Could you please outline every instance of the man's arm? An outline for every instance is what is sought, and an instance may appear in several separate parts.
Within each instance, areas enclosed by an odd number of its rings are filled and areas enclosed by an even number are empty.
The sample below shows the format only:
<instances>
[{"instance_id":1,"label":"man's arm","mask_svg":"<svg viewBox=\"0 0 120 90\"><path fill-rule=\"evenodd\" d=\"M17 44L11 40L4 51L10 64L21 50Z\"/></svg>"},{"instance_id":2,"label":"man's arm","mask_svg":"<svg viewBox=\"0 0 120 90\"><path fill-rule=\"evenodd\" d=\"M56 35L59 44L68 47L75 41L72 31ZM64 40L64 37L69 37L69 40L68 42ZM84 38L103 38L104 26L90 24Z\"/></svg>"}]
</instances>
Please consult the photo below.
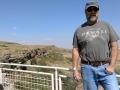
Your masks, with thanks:
<instances>
[{"instance_id":1,"label":"man's arm","mask_svg":"<svg viewBox=\"0 0 120 90\"><path fill-rule=\"evenodd\" d=\"M78 65L79 53L79 52L78 48L73 48L72 51L72 58L73 62L72 65L73 63L72 67L77 69Z\"/></svg>"},{"instance_id":2,"label":"man's arm","mask_svg":"<svg viewBox=\"0 0 120 90\"><path fill-rule=\"evenodd\" d=\"M106 73L110 74L114 72L116 62L118 55L118 43L117 42L113 42L110 44L111 48L111 52L110 61L110 65L106 67Z\"/></svg>"},{"instance_id":3,"label":"man's arm","mask_svg":"<svg viewBox=\"0 0 120 90\"><path fill-rule=\"evenodd\" d=\"M79 81L80 78L78 70L78 66L79 54L79 49L77 48L73 48L72 51L72 56L73 64L72 62L73 72L73 76L76 81Z\"/></svg>"},{"instance_id":4,"label":"man's arm","mask_svg":"<svg viewBox=\"0 0 120 90\"><path fill-rule=\"evenodd\" d=\"M118 55L118 43L117 42L113 42L112 44L111 42L111 59L110 66L115 67L116 62Z\"/></svg>"}]
</instances>

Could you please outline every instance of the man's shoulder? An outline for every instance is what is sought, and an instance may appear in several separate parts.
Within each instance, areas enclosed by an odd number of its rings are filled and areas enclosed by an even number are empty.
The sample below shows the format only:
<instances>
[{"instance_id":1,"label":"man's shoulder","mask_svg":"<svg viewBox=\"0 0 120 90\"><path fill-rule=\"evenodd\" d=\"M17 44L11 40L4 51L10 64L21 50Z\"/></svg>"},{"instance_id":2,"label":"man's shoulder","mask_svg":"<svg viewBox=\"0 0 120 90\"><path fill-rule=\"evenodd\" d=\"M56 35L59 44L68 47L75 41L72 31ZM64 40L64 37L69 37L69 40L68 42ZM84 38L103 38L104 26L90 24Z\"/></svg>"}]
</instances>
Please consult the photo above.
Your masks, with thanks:
<instances>
[{"instance_id":1,"label":"man's shoulder","mask_svg":"<svg viewBox=\"0 0 120 90\"><path fill-rule=\"evenodd\" d=\"M87 25L86 22L84 23L79 26L78 26L77 30L82 28L86 26Z\"/></svg>"},{"instance_id":2,"label":"man's shoulder","mask_svg":"<svg viewBox=\"0 0 120 90\"><path fill-rule=\"evenodd\" d=\"M98 22L101 24L105 24L108 25L109 23L108 22L99 20Z\"/></svg>"},{"instance_id":3,"label":"man's shoulder","mask_svg":"<svg viewBox=\"0 0 120 90\"><path fill-rule=\"evenodd\" d=\"M76 32L83 30L81 29L85 29L83 28L89 25L85 22L84 23L77 27L76 31L78 31ZM104 25L106 26L110 24L109 23L105 21L99 20L97 24Z\"/></svg>"}]
</instances>

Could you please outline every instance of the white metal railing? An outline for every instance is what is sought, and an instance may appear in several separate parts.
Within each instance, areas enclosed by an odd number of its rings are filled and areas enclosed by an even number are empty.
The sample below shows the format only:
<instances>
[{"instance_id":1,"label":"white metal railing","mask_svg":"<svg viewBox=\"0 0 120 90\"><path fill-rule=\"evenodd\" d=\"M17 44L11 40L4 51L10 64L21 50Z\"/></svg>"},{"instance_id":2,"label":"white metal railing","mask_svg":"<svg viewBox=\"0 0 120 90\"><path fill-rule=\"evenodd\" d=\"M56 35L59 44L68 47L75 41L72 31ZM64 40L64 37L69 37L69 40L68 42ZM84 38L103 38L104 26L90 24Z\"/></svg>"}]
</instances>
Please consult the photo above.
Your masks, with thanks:
<instances>
[{"instance_id":1,"label":"white metal railing","mask_svg":"<svg viewBox=\"0 0 120 90\"><path fill-rule=\"evenodd\" d=\"M2 84L3 84L5 90L18 90L16 89L21 90L43 90L41 89L50 90L54 90L54 81L53 74L49 73L39 72L33 71L17 70L5 68L0 69L3 70L7 72L10 72L8 73L3 74L2 80Z\"/></svg>"},{"instance_id":2,"label":"white metal railing","mask_svg":"<svg viewBox=\"0 0 120 90\"><path fill-rule=\"evenodd\" d=\"M28 65L22 64L8 63L0 63L0 66L6 65L9 66L22 66L36 68L41 68L50 69L54 70L54 74L55 86L55 90L59 90L58 87L58 71L61 70L72 71L72 69L66 68L54 67L50 66L46 66L34 65Z\"/></svg>"},{"instance_id":3,"label":"white metal railing","mask_svg":"<svg viewBox=\"0 0 120 90\"><path fill-rule=\"evenodd\" d=\"M74 81L72 75L70 76L66 75L62 75L62 74L58 72L61 71L68 71L72 73L72 69L68 68L55 67L49 66L30 65L21 64L9 63L0 63L0 85L1 83L4 87L4 88L6 87L7 88L3 90L75 90L73 89L78 90L82 90L82 82L77 83L75 80ZM38 71L34 71L36 70L34 69L32 71L30 70L24 70L16 69L6 68L3 66L15 66L19 67L23 66L27 67L34 68L38 68ZM53 70L48 73L49 72L43 72L39 71L39 69L43 69L42 68L51 70ZM115 75L119 78L120 78L120 75ZM9 89L12 88L14 89ZM81 79L80 81L82 81ZM72 86L71 84L72 82ZM76 87L77 89L75 89ZM6 85L8 86L5 86ZM120 89L120 86L119 87ZM68 88L69 86L69 89ZM21 88L23 89L20 89Z\"/></svg>"}]
</instances>

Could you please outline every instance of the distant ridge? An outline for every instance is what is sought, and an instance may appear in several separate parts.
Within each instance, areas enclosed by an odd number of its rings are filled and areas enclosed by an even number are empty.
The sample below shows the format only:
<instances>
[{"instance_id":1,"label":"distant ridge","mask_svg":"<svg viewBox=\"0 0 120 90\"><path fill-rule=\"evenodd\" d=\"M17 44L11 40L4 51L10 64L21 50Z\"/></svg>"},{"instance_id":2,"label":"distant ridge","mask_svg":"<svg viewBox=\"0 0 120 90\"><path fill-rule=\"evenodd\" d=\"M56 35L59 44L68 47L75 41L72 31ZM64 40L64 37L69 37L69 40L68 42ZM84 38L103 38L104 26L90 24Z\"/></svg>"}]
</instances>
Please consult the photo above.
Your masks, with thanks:
<instances>
[{"instance_id":1,"label":"distant ridge","mask_svg":"<svg viewBox=\"0 0 120 90\"><path fill-rule=\"evenodd\" d=\"M1 41L0 40L0 44L18 44L18 43L13 42ZM19 44L19 45L20 45L21 44Z\"/></svg>"}]
</instances>

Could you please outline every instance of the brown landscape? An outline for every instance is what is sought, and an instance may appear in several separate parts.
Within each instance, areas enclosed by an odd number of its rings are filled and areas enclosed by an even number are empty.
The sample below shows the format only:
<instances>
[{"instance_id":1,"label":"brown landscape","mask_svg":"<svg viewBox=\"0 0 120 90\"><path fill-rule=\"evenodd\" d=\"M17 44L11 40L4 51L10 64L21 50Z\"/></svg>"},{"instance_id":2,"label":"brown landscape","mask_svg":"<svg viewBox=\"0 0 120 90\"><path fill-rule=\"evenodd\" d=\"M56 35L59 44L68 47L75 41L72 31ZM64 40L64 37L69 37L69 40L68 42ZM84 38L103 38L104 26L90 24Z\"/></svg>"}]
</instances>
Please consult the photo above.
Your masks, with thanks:
<instances>
[{"instance_id":1,"label":"brown landscape","mask_svg":"<svg viewBox=\"0 0 120 90\"><path fill-rule=\"evenodd\" d=\"M22 45L17 43L11 42L5 42L1 41L0 44L0 62L8 63L12 63L27 64L35 65L52 66L68 68L71 68L72 66L72 58L71 53L72 55L71 51L72 51L71 49L59 48L54 45L47 45L49 46L41 45ZM120 55L119 53L116 65L115 72L120 75ZM119 81L119 85L120 83L120 79L118 79ZM68 74L69 76L69 73L65 73Z\"/></svg>"},{"instance_id":2,"label":"brown landscape","mask_svg":"<svg viewBox=\"0 0 120 90\"><path fill-rule=\"evenodd\" d=\"M37 62L41 61L42 64L43 60L44 60L46 62L43 64L50 66L57 66L62 67L71 68L71 59L70 61L71 57L71 51L70 49L58 48L56 46L52 45L48 46L40 45L22 45L17 43L9 42L0 42L0 60L1 62L10 63L12 62L15 63L25 64L26 62L26 65L28 60L30 60L32 61L33 59L35 65L35 60L37 65L38 64ZM45 55L47 60L45 60L43 59L43 55L44 57ZM23 59L23 63L22 61ZM51 62L52 60L52 64ZM65 60L66 59L68 60Z\"/></svg>"}]
</instances>

